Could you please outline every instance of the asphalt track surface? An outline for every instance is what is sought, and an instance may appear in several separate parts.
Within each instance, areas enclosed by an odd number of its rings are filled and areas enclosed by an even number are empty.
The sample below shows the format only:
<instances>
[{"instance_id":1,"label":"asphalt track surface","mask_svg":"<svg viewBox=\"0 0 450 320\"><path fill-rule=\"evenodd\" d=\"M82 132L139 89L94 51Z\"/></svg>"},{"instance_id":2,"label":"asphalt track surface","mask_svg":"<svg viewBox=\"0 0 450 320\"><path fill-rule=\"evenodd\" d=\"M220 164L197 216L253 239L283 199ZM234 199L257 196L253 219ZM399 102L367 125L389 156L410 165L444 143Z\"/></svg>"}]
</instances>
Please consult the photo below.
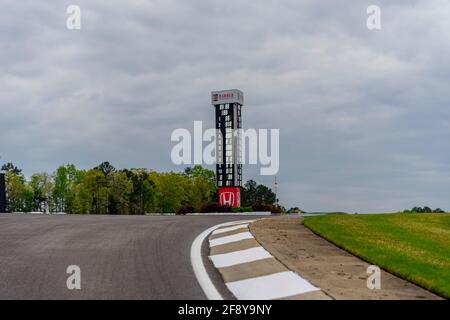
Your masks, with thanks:
<instances>
[{"instance_id":1,"label":"asphalt track surface","mask_svg":"<svg viewBox=\"0 0 450 320\"><path fill-rule=\"evenodd\" d=\"M249 217L211 216L101 216L67 215L54 216L40 215L0 214L0 299L189 299L206 299L192 269L190 257L191 244L202 231L217 224L230 221L249 219ZM69 265L78 265L81 270L81 290L68 290L66 283L69 276L66 272Z\"/></svg>"}]
</instances>

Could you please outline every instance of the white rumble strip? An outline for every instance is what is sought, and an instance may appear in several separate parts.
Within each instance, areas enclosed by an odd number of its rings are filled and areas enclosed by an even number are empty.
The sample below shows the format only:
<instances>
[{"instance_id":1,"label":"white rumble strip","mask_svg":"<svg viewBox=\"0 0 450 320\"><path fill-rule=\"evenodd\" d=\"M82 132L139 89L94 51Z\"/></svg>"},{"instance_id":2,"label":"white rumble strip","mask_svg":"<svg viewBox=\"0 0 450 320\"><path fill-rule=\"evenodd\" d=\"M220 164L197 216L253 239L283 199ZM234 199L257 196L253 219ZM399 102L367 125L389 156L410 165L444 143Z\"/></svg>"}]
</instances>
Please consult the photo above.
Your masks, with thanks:
<instances>
[{"instance_id":1,"label":"white rumble strip","mask_svg":"<svg viewBox=\"0 0 450 320\"><path fill-rule=\"evenodd\" d=\"M262 300L277 299L306 293L319 290L321 290L313 286L308 282L293 272L289 271L287 272L282 272L260 277L252 278L234 282L226 283L227 286L237 299L242 300Z\"/></svg>"},{"instance_id":2,"label":"white rumble strip","mask_svg":"<svg viewBox=\"0 0 450 320\"><path fill-rule=\"evenodd\" d=\"M264 248L260 247L256 247L244 250L236 251L229 253L210 256L210 258L216 268L221 268L235 265L250 262L264 259L273 257Z\"/></svg>"},{"instance_id":3,"label":"white rumble strip","mask_svg":"<svg viewBox=\"0 0 450 320\"><path fill-rule=\"evenodd\" d=\"M227 244L248 239L252 239L254 238L251 233L247 231L248 232L244 232L232 235L214 239L210 240L209 241L210 247L212 247L220 245Z\"/></svg>"},{"instance_id":4,"label":"white rumble strip","mask_svg":"<svg viewBox=\"0 0 450 320\"><path fill-rule=\"evenodd\" d=\"M213 235L225 233L231 231L237 230L243 228L247 228L249 224L247 223L245 224L240 225L229 227L228 227L217 229L211 233L213 234Z\"/></svg>"},{"instance_id":5,"label":"white rumble strip","mask_svg":"<svg viewBox=\"0 0 450 320\"><path fill-rule=\"evenodd\" d=\"M249 277L242 280L224 283L237 299L244 300L262 300L277 299L300 295L311 292L320 290L294 272L290 271L285 271L262 276ZM214 265L220 272L221 268L232 267L238 267L246 263L273 258L273 256L261 246L257 247L209 256ZM210 247L229 244L238 244L238 242L248 239L254 239L248 228L249 223L243 223L238 225L228 226L214 230L211 234L218 235L228 232L242 229L242 232L209 240Z\"/></svg>"}]
</instances>

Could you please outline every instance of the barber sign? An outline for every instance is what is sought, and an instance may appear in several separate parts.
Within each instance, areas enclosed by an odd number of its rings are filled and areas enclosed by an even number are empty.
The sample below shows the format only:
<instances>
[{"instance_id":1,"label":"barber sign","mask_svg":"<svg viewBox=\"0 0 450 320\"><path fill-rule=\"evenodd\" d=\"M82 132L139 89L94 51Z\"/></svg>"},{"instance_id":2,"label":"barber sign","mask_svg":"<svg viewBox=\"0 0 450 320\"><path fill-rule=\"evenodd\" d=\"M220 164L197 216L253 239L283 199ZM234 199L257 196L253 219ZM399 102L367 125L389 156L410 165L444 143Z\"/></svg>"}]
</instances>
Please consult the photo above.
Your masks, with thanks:
<instances>
[{"instance_id":1,"label":"barber sign","mask_svg":"<svg viewBox=\"0 0 450 320\"><path fill-rule=\"evenodd\" d=\"M212 105L227 104L238 103L242 105L244 104L244 96L242 91L235 89L230 90L216 91L215 91L211 93L211 101Z\"/></svg>"}]
</instances>

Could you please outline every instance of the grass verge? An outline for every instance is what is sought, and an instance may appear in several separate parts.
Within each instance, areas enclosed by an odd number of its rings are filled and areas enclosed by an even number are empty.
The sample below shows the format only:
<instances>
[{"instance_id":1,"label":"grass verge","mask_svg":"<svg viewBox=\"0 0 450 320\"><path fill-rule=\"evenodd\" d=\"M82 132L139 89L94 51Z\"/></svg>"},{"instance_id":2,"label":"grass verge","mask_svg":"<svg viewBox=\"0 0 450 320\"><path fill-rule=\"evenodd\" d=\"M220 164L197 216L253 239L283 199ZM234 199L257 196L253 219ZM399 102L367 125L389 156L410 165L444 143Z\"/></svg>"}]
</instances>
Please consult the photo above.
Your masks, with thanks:
<instances>
[{"instance_id":1,"label":"grass verge","mask_svg":"<svg viewBox=\"0 0 450 320\"><path fill-rule=\"evenodd\" d=\"M392 273L438 294L446 298L450 298L450 214L410 214L349 215L333 215L304 218L304 225L317 234L353 254Z\"/></svg>"}]
</instances>

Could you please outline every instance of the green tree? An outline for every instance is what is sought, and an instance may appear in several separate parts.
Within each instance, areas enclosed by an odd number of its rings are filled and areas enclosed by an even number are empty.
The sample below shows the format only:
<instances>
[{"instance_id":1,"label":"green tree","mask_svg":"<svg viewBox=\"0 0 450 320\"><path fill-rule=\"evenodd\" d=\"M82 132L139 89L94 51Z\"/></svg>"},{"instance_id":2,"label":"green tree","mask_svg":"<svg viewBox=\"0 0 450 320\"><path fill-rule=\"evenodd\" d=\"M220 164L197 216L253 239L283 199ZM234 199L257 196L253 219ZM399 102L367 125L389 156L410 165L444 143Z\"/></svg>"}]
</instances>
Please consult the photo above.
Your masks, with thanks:
<instances>
[{"instance_id":1,"label":"green tree","mask_svg":"<svg viewBox=\"0 0 450 320\"><path fill-rule=\"evenodd\" d=\"M242 202L244 206L251 206L254 204L260 204L273 205L276 201L276 196L274 192L269 188L264 185L258 185L254 180L248 180L241 190L242 196Z\"/></svg>"},{"instance_id":2,"label":"green tree","mask_svg":"<svg viewBox=\"0 0 450 320\"><path fill-rule=\"evenodd\" d=\"M303 211L297 207L293 207L291 208L286 212L289 214L303 213Z\"/></svg>"},{"instance_id":3,"label":"green tree","mask_svg":"<svg viewBox=\"0 0 450 320\"><path fill-rule=\"evenodd\" d=\"M90 169L92 170L87 171L83 182L83 186L87 192L89 192L90 196L92 200L92 210L88 213L95 214L108 214L109 202L109 192L108 187L107 180L103 172L94 169Z\"/></svg>"},{"instance_id":4,"label":"green tree","mask_svg":"<svg viewBox=\"0 0 450 320\"><path fill-rule=\"evenodd\" d=\"M11 171L6 172L6 181L7 203L7 208L9 212L29 212L33 210L34 198L33 190L29 186L25 184L22 178Z\"/></svg>"},{"instance_id":5,"label":"green tree","mask_svg":"<svg viewBox=\"0 0 450 320\"><path fill-rule=\"evenodd\" d=\"M1 170L6 172L10 172L15 175L23 178L22 170L13 164L13 163L10 162L5 164L1 167Z\"/></svg>"},{"instance_id":6,"label":"green tree","mask_svg":"<svg viewBox=\"0 0 450 320\"><path fill-rule=\"evenodd\" d=\"M107 161L103 162L98 166L93 169L96 170L100 171L106 176L108 176L110 174L115 172L116 171L115 167L110 164L110 162Z\"/></svg>"},{"instance_id":7,"label":"green tree","mask_svg":"<svg viewBox=\"0 0 450 320\"><path fill-rule=\"evenodd\" d=\"M34 200L33 203L33 211L47 212L51 212L51 206L53 187L53 183L52 178L49 174L45 173L40 173L36 174L32 174L29 185L33 193Z\"/></svg>"},{"instance_id":8,"label":"green tree","mask_svg":"<svg viewBox=\"0 0 450 320\"><path fill-rule=\"evenodd\" d=\"M132 169L130 170L125 170L123 171L131 182L132 184L132 191L129 197L130 209L130 214L144 214L147 212L153 212L156 210L155 197L155 184L149 172L145 169Z\"/></svg>"},{"instance_id":9,"label":"green tree","mask_svg":"<svg viewBox=\"0 0 450 320\"><path fill-rule=\"evenodd\" d=\"M66 166L60 166L56 171L54 177L54 185L53 192L52 196L56 211L61 212L65 212L67 205L67 199L69 191L69 181L68 174Z\"/></svg>"},{"instance_id":10,"label":"green tree","mask_svg":"<svg viewBox=\"0 0 450 320\"><path fill-rule=\"evenodd\" d=\"M113 172L108 175L109 180L110 192L109 214L130 214L130 196L133 191L133 184L128 178L125 172Z\"/></svg>"},{"instance_id":11,"label":"green tree","mask_svg":"<svg viewBox=\"0 0 450 320\"><path fill-rule=\"evenodd\" d=\"M165 213L176 213L182 206L190 203L191 184L187 176L179 173L170 172L168 173L154 174L156 189L157 207L160 212Z\"/></svg>"},{"instance_id":12,"label":"green tree","mask_svg":"<svg viewBox=\"0 0 450 320\"><path fill-rule=\"evenodd\" d=\"M200 210L202 207L211 203L215 197L217 192L215 177L213 170L206 169L199 165L197 165L192 168L186 168L184 174L185 176L189 178L189 182L191 186L188 191L189 191L189 204L193 206L196 210Z\"/></svg>"},{"instance_id":13,"label":"green tree","mask_svg":"<svg viewBox=\"0 0 450 320\"><path fill-rule=\"evenodd\" d=\"M60 166L56 171L53 176L54 185L52 195L53 211L62 212L73 213L73 202L75 201L74 197L76 196L73 189L77 183L78 185L83 181L79 180L84 177L84 173L80 171L72 164L69 164L65 166Z\"/></svg>"},{"instance_id":14,"label":"green tree","mask_svg":"<svg viewBox=\"0 0 450 320\"><path fill-rule=\"evenodd\" d=\"M69 213L80 214L88 214L93 212L93 196L86 186L85 178L87 173L84 171L78 171L77 177L71 187L71 203Z\"/></svg>"},{"instance_id":15,"label":"green tree","mask_svg":"<svg viewBox=\"0 0 450 320\"><path fill-rule=\"evenodd\" d=\"M214 171L207 169L204 168L200 165L196 165L193 167L189 167L185 169L184 174L190 178L196 178L201 177L205 179L208 182L215 188L215 183L216 183L215 179L215 175Z\"/></svg>"}]
</instances>

